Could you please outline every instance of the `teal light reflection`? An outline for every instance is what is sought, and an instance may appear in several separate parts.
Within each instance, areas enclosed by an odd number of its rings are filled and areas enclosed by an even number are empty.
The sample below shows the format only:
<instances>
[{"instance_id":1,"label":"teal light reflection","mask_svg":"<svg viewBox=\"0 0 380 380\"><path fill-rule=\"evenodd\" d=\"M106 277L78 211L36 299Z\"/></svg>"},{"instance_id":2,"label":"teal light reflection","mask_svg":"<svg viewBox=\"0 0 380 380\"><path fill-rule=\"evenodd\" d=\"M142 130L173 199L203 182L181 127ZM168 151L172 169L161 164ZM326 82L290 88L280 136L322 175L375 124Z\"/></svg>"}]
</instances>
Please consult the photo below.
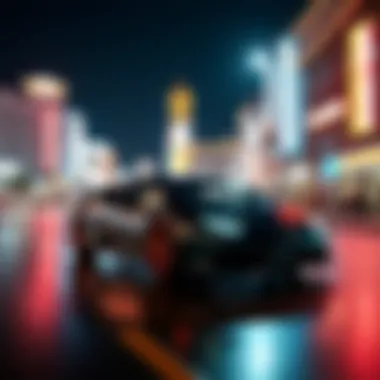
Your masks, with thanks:
<instances>
[{"instance_id":1,"label":"teal light reflection","mask_svg":"<svg viewBox=\"0 0 380 380\"><path fill-rule=\"evenodd\" d=\"M316 378L311 345L311 316L290 316L285 317L261 320L250 320L222 326L205 338L201 352L203 356L198 362L201 369L208 379L219 380L237 379L242 380L312 380Z\"/></svg>"}]
</instances>

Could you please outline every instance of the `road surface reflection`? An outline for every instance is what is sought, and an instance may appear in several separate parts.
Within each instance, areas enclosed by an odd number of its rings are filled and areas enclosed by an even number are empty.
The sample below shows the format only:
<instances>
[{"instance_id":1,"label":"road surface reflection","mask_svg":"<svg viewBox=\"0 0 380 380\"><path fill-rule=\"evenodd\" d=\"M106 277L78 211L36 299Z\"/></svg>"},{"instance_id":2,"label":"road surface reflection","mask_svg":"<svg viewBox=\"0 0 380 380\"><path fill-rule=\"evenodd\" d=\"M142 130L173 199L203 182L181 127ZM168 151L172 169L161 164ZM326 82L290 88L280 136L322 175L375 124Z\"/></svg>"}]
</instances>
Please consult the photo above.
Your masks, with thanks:
<instances>
[{"instance_id":1,"label":"road surface reflection","mask_svg":"<svg viewBox=\"0 0 380 380\"><path fill-rule=\"evenodd\" d=\"M2 285L3 294L7 293L4 299L0 322L1 342L1 378L19 378L32 379L36 378L57 379L78 378L85 379L97 376L103 377L141 379L154 377L122 349L115 344L107 333L86 313L76 308L71 287L72 258L70 250L64 249L67 245L65 239L65 216L62 210L54 206L46 206L32 212L29 222L30 242L21 253L14 250L15 259L21 261L22 265L8 267L9 276L19 279Z\"/></svg>"},{"instance_id":2,"label":"road surface reflection","mask_svg":"<svg viewBox=\"0 0 380 380\"><path fill-rule=\"evenodd\" d=\"M194 362L200 374L207 379L272 380L293 379L297 380L358 379L374 380L380 378L380 370L379 365L380 351L380 238L378 234L362 226L338 227L332 230L332 250L338 271L338 281L328 298L324 309L317 315L272 316L265 319L254 319L222 325L203 334L195 349Z\"/></svg>"},{"instance_id":3,"label":"road surface reflection","mask_svg":"<svg viewBox=\"0 0 380 380\"><path fill-rule=\"evenodd\" d=\"M312 318L308 316L281 316L283 317L255 320L241 321L220 326L213 331L208 332L198 347L198 357L195 361L198 372L208 379L226 380L235 378L243 380L254 379L266 380L305 379L321 379L317 374L317 368L313 354L310 330L312 325Z\"/></svg>"},{"instance_id":4,"label":"road surface reflection","mask_svg":"<svg viewBox=\"0 0 380 380\"><path fill-rule=\"evenodd\" d=\"M229 379L281 380L285 379L304 380L357 379L370 380L380 378L378 362L380 349L380 237L361 228L332 230L334 256L339 267L339 283L331 293L325 308L320 315L280 315L223 324L204 332L194 348L193 363L200 378L220 380ZM2 275L0 319L2 378L37 378L56 379L105 377L115 379L122 378L141 379L154 377L140 366L132 357L112 342L112 338L84 311L77 308L71 285L73 257L65 235L66 218L62 209L52 206L46 206L31 213L28 225L30 234L29 244L22 249L23 243L17 241L17 233L10 239L0 239L0 251Z\"/></svg>"}]
</instances>

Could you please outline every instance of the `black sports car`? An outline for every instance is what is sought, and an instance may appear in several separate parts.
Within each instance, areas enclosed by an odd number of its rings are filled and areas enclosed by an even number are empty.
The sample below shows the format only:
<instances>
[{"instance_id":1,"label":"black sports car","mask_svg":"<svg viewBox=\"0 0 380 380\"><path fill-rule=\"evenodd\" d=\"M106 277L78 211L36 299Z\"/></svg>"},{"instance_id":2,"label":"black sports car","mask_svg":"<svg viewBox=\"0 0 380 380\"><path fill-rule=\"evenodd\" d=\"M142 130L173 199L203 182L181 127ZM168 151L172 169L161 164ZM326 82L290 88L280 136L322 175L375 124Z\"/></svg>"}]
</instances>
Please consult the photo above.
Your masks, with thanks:
<instances>
[{"instance_id":1,"label":"black sports car","mask_svg":"<svg viewBox=\"0 0 380 380\"><path fill-rule=\"evenodd\" d=\"M205 181L201 179L172 180L159 178L90 195L79 204L73 217L73 243L78 255L78 275L97 271L96 260L107 250L118 254L113 275L120 281L132 285L134 293L144 304L144 318L147 328L165 336L165 340L178 349L175 336L178 326L187 325L192 330L212 321L249 313L257 313L278 310L316 310L324 299L325 290L329 288L331 264L327 239L303 212L294 206L277 204L264 194L220 180Z\"/></svg>"},{"instance_id":2,"label":"black sports car","mask_svg":"<svg viewBox=\"0 0 380 380\"><path fill-rule=\"evenodd\" d=\"M74 242L83 265L89 264L100 249L111 248L136 259L152 273L150 285L165 282L180 297L199 297L224 300L255 297L265 297L270 294L280 294L305 288L313 288L325 284L320 282L329 265L328 245L326 240L304 215L295 208L278 205L263 194L219 180L207 181L199 179L173 180L159 178L109 190L92 196L78 207L73 223L76 238Z\"/></svg>"}]
</instances>

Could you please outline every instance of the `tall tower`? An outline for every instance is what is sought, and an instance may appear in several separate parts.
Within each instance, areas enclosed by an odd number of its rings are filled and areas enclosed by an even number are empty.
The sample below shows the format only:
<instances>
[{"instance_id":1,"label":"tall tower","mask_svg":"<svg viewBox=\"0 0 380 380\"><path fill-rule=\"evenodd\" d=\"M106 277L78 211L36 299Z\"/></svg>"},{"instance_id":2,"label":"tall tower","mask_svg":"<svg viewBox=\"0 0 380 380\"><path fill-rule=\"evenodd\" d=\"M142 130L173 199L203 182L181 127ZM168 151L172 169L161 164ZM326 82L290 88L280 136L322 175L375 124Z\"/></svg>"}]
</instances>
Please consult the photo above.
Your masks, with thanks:
<instances>
[{"instance_id":1,"label":"tall tower","mask_svg":"<svg viewBox=\"0 0 380 380\"><path fill-rule=\"evenodd\" d=\"M38 163L39 169L42 174L58 174L61 170L63 147L62 141L63 133L62 127L63 121L63 111L68 91L68 86L61 78L48 74L34 74L23 78L21 85L24 93L30 102L34 119L38 156Z\"/></svg>"},{"instance_id":2,"label":"tall tower","mask_svg":"<svg viewBox=\"0 0 380 380\"><path fill-rule=\"evenodd\" d=\"M63 152L62 156L63 160L63 166L64 174L67 180L74 182L80 178L87 169L88 155L88 143L89 137L87 120L84 114L78 110L74 109L71 109L65 112L64 125Z\"/></svg>"},{"instance_id":3,"label":"tall tower","mask_svg":"<svg viewBox=\"0 0 380 380\"><path fill-rule=\"evenodd\" d=\"M88 166L84 177L86 182L91 186L99 186L99 187L111 185L117 180L118 168L119 163L115 147L107 141L102 139L88 139Z\"/></svg>"},{"instance_id":4,"label":"tall tower","mask_svg":"<svg viewBox=\"0 0 380 380\"><path fill-rule=\"evenodd\" d=\"M167 93L166 102L166 109L167 123L165 141L165 155L166 171L169 175L180 176L184 176L190 173L192 165L194 116L195 108L195 96L190 87L185 84L180 83L172 86Z\"/></svg>"},{"instance_id":5,"label":"tall tower","mask_svg":"<svg viewBox=\"0 0 380 380\"><path fill-rule=\"evenodd\" d=\"M237 114L238 134L239 142L238 159L239 167L235 174L238 176L246 183L257 188L262 188L268 178L269 174L266 165L269 155L265 137L266 131L265 115L261 112L257 105L248 103L240 108Z\"/></svg>"}]
</instances>

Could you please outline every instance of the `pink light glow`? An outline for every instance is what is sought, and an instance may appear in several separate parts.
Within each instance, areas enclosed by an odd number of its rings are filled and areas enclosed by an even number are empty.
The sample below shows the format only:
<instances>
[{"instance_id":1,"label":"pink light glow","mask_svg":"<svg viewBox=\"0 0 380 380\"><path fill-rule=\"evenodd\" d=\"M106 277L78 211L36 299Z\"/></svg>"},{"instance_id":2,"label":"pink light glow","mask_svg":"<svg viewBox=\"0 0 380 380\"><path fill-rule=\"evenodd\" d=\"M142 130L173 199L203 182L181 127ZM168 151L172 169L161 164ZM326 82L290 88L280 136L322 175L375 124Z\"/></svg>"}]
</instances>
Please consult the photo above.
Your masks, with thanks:
<instances>
[{"instance_id":1,"label":"pink light glow","mask_svg":"<svg viewBox=\"0 0 380 380\"><path fill-rule=\"evenodd\" d=\"M376 95L377 89L376 74L376 55L377 45L375 24L369 23L363 32L362 51L358 58L360 60L363 84L362 91L363 91L361 99L362 103L361 106L363 109L363 118L370 126L374 126L376 119Z\"/></svg>"},{"instance_id":2,"label":"pink light glow","mask_svg":"<svg viewBox=\"0 0 380 380\"><path fill-rule=\"evenodd\" d=\"M40 164L42 169L48 171L55 170L59 167L60 146L61 134L60 127L60 109L59 104L46 102L37 105L37 120L40 139L39 145L40 153Z\"/></svg>"},{"instance_id":3,"label":"pink light glow","mask_svg":"<svg viewBox=\"0 0 380 380\"><path fill-rule=\"evenodd\" d=\"M375 379L380 378L380 369L378 363L380 348L380 275L380 258L379 254L380 248L380 238L375 232L367 230L364 226L354 226L336 227L333 236L333 251L336 258L340 273L340 280L324 311L318 326L318 339L328 356L336 355L339 359L341 368L344 369L344 379Z\"/></svg>"},{"instance_id":4,"label":"pink light glow","mask_svg":"<svg viewBox=\"0 0 380 380\"><path fill-rule=\"evenodd\" d=\"M32 350L33 355L47 355L51 348L55 345L57 337L59 324L60 306L61 302L59 290L59 253L62 228L59 211L48 208L36 211L31 227L32 231L32 249L30 259L30 269L24 285L20 292L19 297L17 297L15 334L18 338L17 343L20 349Z\"/></svg>"}]
</instances>

